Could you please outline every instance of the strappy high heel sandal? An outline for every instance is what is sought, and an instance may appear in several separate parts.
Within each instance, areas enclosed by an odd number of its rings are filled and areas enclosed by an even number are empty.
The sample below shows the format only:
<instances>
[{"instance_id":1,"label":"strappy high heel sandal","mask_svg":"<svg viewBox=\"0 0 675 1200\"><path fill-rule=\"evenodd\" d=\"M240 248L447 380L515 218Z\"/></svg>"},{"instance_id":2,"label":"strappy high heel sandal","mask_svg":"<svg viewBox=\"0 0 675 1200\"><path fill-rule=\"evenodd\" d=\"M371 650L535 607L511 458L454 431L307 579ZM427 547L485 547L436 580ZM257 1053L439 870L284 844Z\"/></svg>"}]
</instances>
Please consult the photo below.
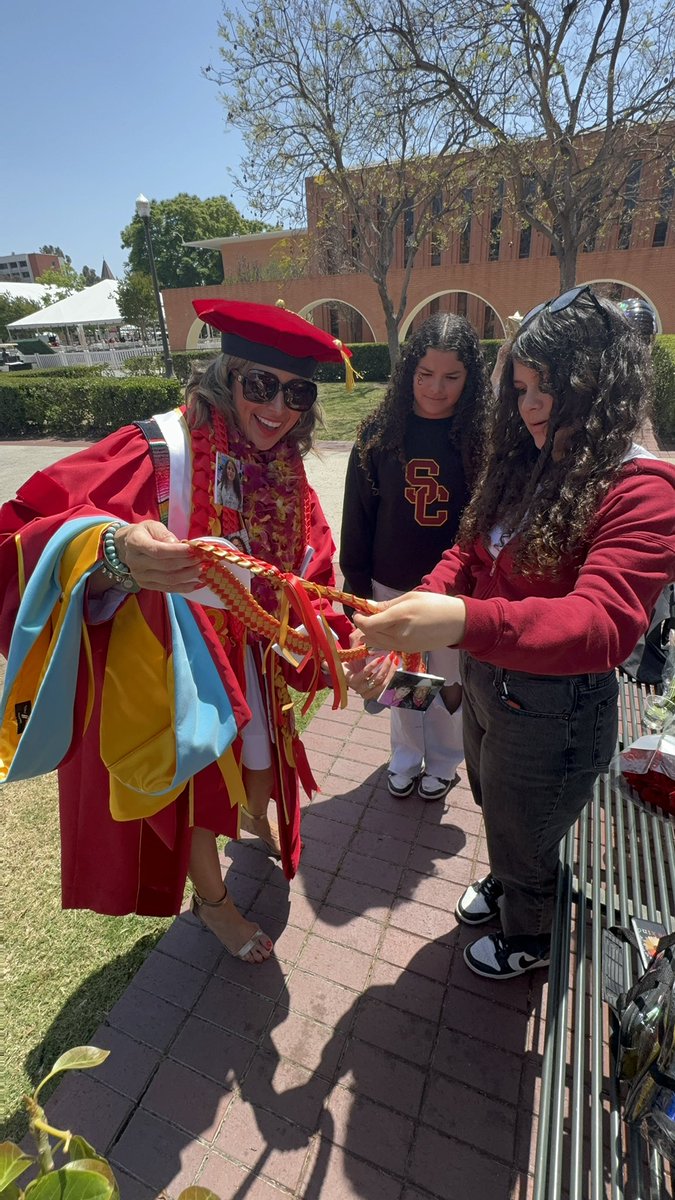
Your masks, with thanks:
<instances>
[{"instance_id":1,"label":"strappy high heel sandal","mask_svg":"<svg viewBox=\"0 0 675 1200\"><path fill-rule=\"evenodd\" d=\"M231 950L212 926L207 923L202 909L218 909L229 903L235 908L226 887L223 896L219 901L207 901L194 890L191 903L191 911L200 921L203 929L214 934L231 956L246 961L249 954L255 949L259 949L263 952L267 950L267 954L263 960L248 960L254 963L265 960L272 953L273 945L268 936L258 927L250 938L237 950ZM269 943L269 951L264 943Z\"/></svg>"},{"instance_id":2,"label":"strappy high heel sandal","mask_svg":"<svg viewBox=\"0 0 675 1200\"><path fill-rule=\"evenodd\" d=\"M240 828L247 832L255 835L264 843L271 857L277 861L281 861L281 849L278 837L270 823L267 814L254 815L249 810L242 807L240 815ZM265 821L269 832L269 837L263 830Z\"/></svg>"}]
</instances>

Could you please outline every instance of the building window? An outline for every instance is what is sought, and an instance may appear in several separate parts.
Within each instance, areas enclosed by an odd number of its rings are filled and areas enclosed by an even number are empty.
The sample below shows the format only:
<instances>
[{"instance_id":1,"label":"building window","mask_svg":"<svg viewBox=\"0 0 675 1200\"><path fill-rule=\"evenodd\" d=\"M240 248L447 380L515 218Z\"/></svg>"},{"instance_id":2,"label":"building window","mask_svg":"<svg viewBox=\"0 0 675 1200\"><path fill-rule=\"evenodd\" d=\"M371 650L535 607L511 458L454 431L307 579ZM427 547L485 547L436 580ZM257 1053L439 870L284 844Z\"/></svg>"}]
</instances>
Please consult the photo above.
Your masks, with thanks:
<instances>
[{"instance_id":1,"label":"building window","mask_svg":"<svg viewBox=\"0 0 675 1200\"><path fill-rule=\"evenodd\" d=\"M623 211L620 221L617 248L621 250L629 249L632 231L632 216L637 202L641 173L642 164L640 160L636 160L632 165L626 180L625 194Z\"/></svg>"},{"instance_id":2,"label":"building window","mask_svg":"<svg viewBox=\"0 0 675 1200\"><path fill-rule=\"evenodd\" d=\"M360 240L358 230L356 226L352 224L350 235L350 254L352 266L358 269L360 265Z\"/></svg>"},{"instance_id":3,"label":"building window","mask_svg":"<svg viewBox=\"0 0 675 1200\"><path fill-rule=\"evenodd\" d=\"M492 207L490 226L490 237L488 253L488 261L497 261L499 256L501 237L501 227L503 211L504 185L504 181L500 180L495 192Z\"/></svg>"},{"instance_id":4,"label":"building window","mask_svg":"<svg viewBox=\"0 0 675 1200\"><path fill-rule=\"evenodd\" d=\"M467 311L468 297L466 292L459 292L456 296L456 309L457 315L466 318L467 316Z\"/></svg>"},{"instance_id":5,"label":"building window","mask_svg":"<svg viewBox=\"0 0 675 1200\"><path fill-rule=\"evenodd\" d=\"M435 195L432 201L432 218L431 247L431 266L441 266L442 237L438 226L443 208L443 201L442 194Z\"/></svg>"},{"instance_id":6,"label":"building window","mask_svg":"<svg viewBox=\"0 0 675 1200\"><path fill-rule=\"evenodd\" d=\"M463 191L463 201L467 211L466 221L460 234L459 247L459 263L467 263L470 261L471 241L472 217L471 212L473 200L473 188L465 188Z\"/></svg>"},{"instance_id":7,"label":"building window","mask_svg":"<svg viewBox=\"0 0 675 1200\"><path fill-rule=\"evenodd\" d=\"M526 259L530 257L531 247L531 242L532 228L529 223L520 230L519 249L518 255L519 259Z\"/></svg>"},{"instance_id":8,"label":"building window","mask_svg":"<svg viewBox=\"0 0 675 1200\"><path fill-rule=\"evenodd\" d=\"M660 248L666 246L668 227L672 209L673 197L675 189L675 162L668 167L664 184L661 193L659 205L659 215L655 226L652 244L653 248Z\"/></svg>"},{"instance_id":9,"label":"building window","mask_svg":"<svg viewBox=\"0 0 675 1200\"><path fill-rule=\"evenodd\" d=\"M483 339L493 339L495 336L495 315L494 311L490 306L486 306L485 310L483 328Z\"/></svg>"},{"instance_id":10,"label":"building window","mask_svg":"<svg viewBox=\"0 0 675 1200\"><path fill-rule=\"evenodd\" d=\"M429 303L429 315L434 315L440 311L440 297L434 297Z\"/></svg>"}]
</instances>

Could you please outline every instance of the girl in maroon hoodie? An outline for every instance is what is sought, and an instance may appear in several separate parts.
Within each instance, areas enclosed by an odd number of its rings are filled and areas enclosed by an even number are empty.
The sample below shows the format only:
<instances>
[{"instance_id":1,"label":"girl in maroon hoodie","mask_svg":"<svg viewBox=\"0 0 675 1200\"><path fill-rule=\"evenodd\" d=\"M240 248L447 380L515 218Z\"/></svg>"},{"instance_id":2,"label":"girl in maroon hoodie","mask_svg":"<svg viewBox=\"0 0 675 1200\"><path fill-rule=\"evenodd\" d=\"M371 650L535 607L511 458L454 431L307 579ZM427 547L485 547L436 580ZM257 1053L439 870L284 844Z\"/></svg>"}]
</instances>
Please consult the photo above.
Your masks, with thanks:
<instances>
[{"instance_id":1,"label":"girl in maroon hoodie","mask_svg":"<svg viewBox=\"0 0 675 1200\"><path fill-rule=\"evenodd\" d=\"M466 890L455 909L458 919L473 926L501 917L502 932L486 935L465 948L465 961L474 972L496 979L510 978L548 963L559 842L589 799L595 778L608 767L617 739L617 685L615 671L647 627L656 596L675 576L675 467L655 458L632 440L652 391L649 354L616 306L583 285L539 306L524 318L506 359L486 462L472 500L464 514L458 542L423 581L420 589L391 601L379 615L355 618L371 647L412 651L450 645L461 647L466 765L473 796L483 811L491 872ZM367 698L383 683L361 673L352 683Z\"/></svg>"}]
</instances>

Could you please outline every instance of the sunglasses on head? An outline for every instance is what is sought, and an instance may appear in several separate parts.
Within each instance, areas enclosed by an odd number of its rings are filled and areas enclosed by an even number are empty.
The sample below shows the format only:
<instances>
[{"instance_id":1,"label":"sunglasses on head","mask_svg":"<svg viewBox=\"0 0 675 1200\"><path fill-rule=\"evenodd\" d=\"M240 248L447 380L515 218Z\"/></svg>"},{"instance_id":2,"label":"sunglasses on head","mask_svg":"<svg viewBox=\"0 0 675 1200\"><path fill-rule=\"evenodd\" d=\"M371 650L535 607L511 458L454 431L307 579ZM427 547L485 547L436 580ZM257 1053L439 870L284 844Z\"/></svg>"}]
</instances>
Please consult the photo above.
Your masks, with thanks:
<instances>
[{"instance_id":1,"label":"sunglasses on head","mask_svg":"<svg viewBox=\"0 0 675 1200\"><path fill-rule=\"evenodd\" d=\"M591 300L602 317L606 322L606 313L589 285L581 285L572 288L551 300L539 304L530 310L524 317L518 329L516 337L520 336L528 325L541 313L545 310L552 314L560 312L573 305L583 295L587 295Z\"/></svg>"},{"instance_id":2,"label":"sunglasses on head","mask_svg":"<svg viewBox=\"0 0 675 1200\"><path fill-rule=\"evenodd\" d=\"M271 403L281 390L285 406L293 411L306 412L311 409L317 398L317 385L309 380L295 379L282 383L277 376L270 372L258 369L252 369L246 375L236 374L236 379L240 382L245 399L255 404Z\"/></svg>"}]
</instances>

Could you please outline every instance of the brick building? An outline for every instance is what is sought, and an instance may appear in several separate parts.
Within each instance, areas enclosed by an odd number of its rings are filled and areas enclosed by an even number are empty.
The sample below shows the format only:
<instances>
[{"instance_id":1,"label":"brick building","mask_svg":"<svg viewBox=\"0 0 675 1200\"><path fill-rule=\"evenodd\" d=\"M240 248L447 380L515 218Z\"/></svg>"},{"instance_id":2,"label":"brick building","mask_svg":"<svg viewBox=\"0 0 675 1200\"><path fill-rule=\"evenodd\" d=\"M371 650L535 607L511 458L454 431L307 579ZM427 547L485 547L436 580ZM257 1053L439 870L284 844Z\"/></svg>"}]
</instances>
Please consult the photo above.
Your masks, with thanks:
<instances>
[{"instance_id":1,"label":"brick building","mask_svg":"<svg viewBox=\"0 0 675 1200\"><path fill-rule=\"evenodd\" d=\"M384 318L376 287L368 275L349 268L348 254L341 270L331 272L330 256L321 253L321 239L315 236L321 210L320 184L311 179L306 182L308 230L279 230L194 243L222 254L224 283L212 287L165 290L163 295L172 349L194 349L207 332L194 314L190 301L202 295L273 304L279 300L347 342L386 341ZM399 332L403 339L412 324L437 310L454 311L467 316L482 337L502 337L505 318L517 308L521 313L559 292L559 264L546 237L515 216L502 186L486 195L466 189L468 218L459 226L444 229L442 238L435 237L433 228L418 251L409 285L405 316ZM635 294L646 297L656 310L660 332L675 333L675 231L672 220L673 166L643 172L637 162L620 218L602 230L593 243L584 247L577 260L577 283L591 282L614 300ZM403 279L405 215L400 224L390 286L396 298Z\"/></svg>"},{"instance_id":2,"label":"brick building","mask_svg":"<svg viewBox=\"0 0 675 1200\"><path fill-rule=\"evenodd\" d=\"M59 270L65 265L65 259L57 255L40 253L13 253L9 255L0 256L0 282L35 282L45 272L52 269Z\"/></svg>"}]
</instances>

